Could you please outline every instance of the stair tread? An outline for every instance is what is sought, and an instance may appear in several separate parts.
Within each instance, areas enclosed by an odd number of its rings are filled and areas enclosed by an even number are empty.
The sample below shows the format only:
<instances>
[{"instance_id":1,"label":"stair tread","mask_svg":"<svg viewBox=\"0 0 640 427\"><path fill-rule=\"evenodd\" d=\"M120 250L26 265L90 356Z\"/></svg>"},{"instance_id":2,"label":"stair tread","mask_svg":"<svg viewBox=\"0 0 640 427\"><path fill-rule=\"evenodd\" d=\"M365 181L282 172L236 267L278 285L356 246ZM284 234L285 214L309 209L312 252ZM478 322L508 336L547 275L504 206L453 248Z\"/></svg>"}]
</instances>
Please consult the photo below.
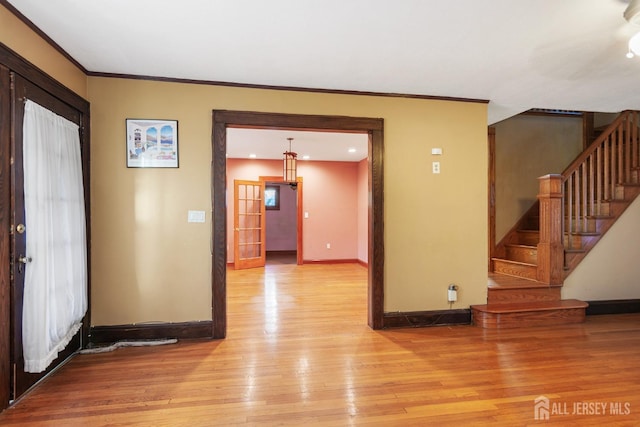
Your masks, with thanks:
<instances>
[{"instance_id":1,"label":"stair tread","mask_svg":"<svg viewBox=\"0 0 640 427\"><path fill-rule=\"evenodd\" d=\"M518 277L494 273L490 273L488 279L488 288L492 290L502 290L524 288L548 288L551 287L547 284L529 279Z\"/></svg>"},{"instance_id":2,"label":"stair tread","mask_svg":"<svg viewBox=\"0 0 640 427\"><path fill-rule=\"evenodd\" d=\"M517 261L510 260L505 258L492 258L493 261L497 261L520 265L526 266L537 267L537 265L535 264L528 263Z\"/></svg>"},{"instance_id":3,"label":"stair tread","mask_svg":"<svg viewBox=\"0 0 640 427\"><path fill-rule=\"evenodd\" d=\"M549 301L523 302L509 303L498 303L479 305L472 305L471 308L479 311L491 313L507 313L522 312L545 311L564 309L583 309L588 307L588 303L573 299L567 299L569 300Z\"/></svg>"},{"instance_id":4,"label":"stair tread","mask_svg":"<svg viewBox=\"0 0 640 427\"><path fill-rule=\"evenodd\" d=\"M519 244L506 244L503 246L508 247L518 248L533 249L537 249L537 246L533 245Z\"/></svg>"},{"instance_id":5,"label":"stair tread","mask_svg":"<svg viewBox=\"0 0 640 427\"><path fill-rule=\"evenodd\" d=\"M586 251L587 250L581 249L566 249L565 247L565 253L585 253Z\"/></svg>"}]
</instances>

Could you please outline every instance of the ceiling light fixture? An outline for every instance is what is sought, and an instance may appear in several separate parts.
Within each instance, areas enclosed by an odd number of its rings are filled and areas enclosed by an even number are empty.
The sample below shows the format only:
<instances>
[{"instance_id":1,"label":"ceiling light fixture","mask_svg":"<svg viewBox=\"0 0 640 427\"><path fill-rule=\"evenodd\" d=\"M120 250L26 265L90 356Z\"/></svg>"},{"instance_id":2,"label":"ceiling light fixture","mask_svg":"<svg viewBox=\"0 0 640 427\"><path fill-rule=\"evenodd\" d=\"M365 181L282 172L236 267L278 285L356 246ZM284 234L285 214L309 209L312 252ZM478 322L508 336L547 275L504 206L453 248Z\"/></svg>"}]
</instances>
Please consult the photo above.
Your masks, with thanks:
<instances>
[{"instance_id":1,"label":"ceiling light fixture","mask_svg":"<svg viewBox=\"0 0 640 427\"><path fill-rule=\"evenodd\" d=\"M640 32L638 33L637 33L629 39L628 46L628 53L626 54L627 58L632 58L636 55L640 55Z\"/></svg>"},{"instance_id":2,"label":"ceiling light fixture","mask_svg":"<svg viewBox=\"0 0 640 427\"><path fill-rule=\"evenodd\" d=\"M286 138L289 142L289 150L283 153L283 180L291 185L295 185L297 181L297 153L291 151L291 145L293 138Z\"/></svg>"},{"instance_id":3,"label":"ceiling light fixture","mask_svg":"<svg viewBox=\"0 0 640 427\"><path fill-rule=\"evenodd\" d=\"M640 25L640 0L631 0L628 5L623 14L624 18L630 23L636 25ZM628 51L626 55L627 58L632 58L636 55L640 55L640 33L637 33L629 39L628 46Z\"/></svg>"},{"instance_id":4,"label":"ceiling light fixture","mask_svg":"<svg viewBox=\"0 0 640 427\"><path fill-rule=\"evenodd\" d=\"M640 0L631 0L623 14L624 18L631 24L640 25Z\"/></svg>"}]
</instances>

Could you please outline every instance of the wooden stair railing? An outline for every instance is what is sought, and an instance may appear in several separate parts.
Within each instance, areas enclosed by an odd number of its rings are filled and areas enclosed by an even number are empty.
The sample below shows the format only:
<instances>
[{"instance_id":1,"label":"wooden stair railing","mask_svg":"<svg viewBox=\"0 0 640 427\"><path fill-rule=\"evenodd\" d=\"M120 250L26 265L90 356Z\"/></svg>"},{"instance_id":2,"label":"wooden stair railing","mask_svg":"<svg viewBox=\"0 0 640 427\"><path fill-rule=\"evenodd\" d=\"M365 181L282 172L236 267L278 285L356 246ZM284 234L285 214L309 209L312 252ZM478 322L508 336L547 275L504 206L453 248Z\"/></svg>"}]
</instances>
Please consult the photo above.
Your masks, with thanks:
<instances>
[{"instance_id":1,"label":"wooden stair railing","mask_svg":"<svg viewBox=\"0 0 640 427\"><path fill-rule=\"evenodd\" d=\"M538 202L522 217L514 227L496 247L496 257L492 259L492 272L519 277L553 286L561 286L566 278L640 192L640 111L624 111L569 166L561 175L548 175L539 178ZM523 253L529 254L525 259Z\"/></svg>"},{"instance_id":2,"label":"wooden stair railing","mask_svg":"<svg viewBox=\"0 0 640 427\"><path fill-rule=\"evenodd\" d=\"M560 175L547 175L539 178L538 201L518 222L496 247L495 256L491 261L492 271L489 275L487 304L471 306L473 323L484 328L502 328L579 322L584 321L587 304L577 300L562 300L560 291L563 281L640 193L640 111L625 111Z\"/></svg>"},{"instance_id":3,"label":"wooden stair railing","mask_svg":"<svg viewBox=\"0 0 640 427\"><path fill-rule=\"evenodd\" d=\"M564 255L562 221L562 195L562 175L547 175L539 178L539 192L538 196L539 206L539 241L537 245L537 281L552 286L562 286L564 279L563 275Z\"/></svg>"},{"instance_id":4,"label":"wooden stair railing","mask_svg":"<svg viewBox=\"0 0 640 427\"><path fill-rule=\"evenodd\" d=\"M563 240L565 256L565 277L584 257L604 233L608 230L615 220L630 204L640 192L639 172L640 168L640 148L639 139L640 111L624 111L609 126L562 174L563 184L563 205L564 213L560 219L563 226Z\"/></svg>"}]
</instances>

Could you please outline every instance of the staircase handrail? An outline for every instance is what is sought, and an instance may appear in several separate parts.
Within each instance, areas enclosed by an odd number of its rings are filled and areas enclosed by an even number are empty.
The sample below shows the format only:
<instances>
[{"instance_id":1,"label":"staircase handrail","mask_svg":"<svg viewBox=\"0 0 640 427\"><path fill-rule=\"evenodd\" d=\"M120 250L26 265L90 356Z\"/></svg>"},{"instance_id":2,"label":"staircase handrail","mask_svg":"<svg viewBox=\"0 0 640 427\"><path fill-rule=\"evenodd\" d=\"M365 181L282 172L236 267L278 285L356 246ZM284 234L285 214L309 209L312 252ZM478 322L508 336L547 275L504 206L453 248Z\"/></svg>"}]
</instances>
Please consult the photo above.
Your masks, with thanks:
<instances>
[{"instance_id":1,"label":"staircase handrail","mask_svg":"<svg viewBox=\"0 0 640 427\"><path fill-rule=\"evenodd\" d=\"M639 127L640 115L639 111L625 110L568 166L562 174L563 213L560 219L562 226L562 233L565 249L573 249L575 237L581 235L587 235L595 233L591 219L606 214L605 206L617 198L620 185L630 183L633 175L640 163Z\"/></svg>"},{"instance_id":2,"label":"staircase handrail","mask_svg":"<svg viewBox=\"0 0 640 427\"><path fill-rule=\"evenodd\" d=\"M631 111L629 110L625 110L612 122L608 125L602 133L579 155L576 158L562 173L564 181L568 175L573 172L600 146L604 143L613 132L619 128L621 124L625 121Z\"/></svg>"}]
</instances>

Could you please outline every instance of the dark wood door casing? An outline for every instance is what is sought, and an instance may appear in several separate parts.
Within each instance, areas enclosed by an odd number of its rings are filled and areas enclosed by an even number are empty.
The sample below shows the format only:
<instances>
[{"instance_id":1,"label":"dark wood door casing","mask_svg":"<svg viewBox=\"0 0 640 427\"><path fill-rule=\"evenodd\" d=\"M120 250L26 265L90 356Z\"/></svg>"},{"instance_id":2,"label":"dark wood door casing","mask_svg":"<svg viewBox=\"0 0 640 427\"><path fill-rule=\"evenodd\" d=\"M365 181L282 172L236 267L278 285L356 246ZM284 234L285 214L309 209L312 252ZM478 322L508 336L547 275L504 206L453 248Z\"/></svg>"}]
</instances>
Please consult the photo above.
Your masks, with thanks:
<instances>
[{"instance_id":1,"label":"dark wood door casing","mask_svg":"<svg viewBox=\"0 0 640 427\"><path fill-rule=\"evenodd\" d=\"M91 255L90 246L90 176L89 172L90 144L90 122L89 103L0 42L0 230L7 230L0 234L0 297L0 411L8 406L12 388L10 367L12 335L11 277L10 260L11 244L10 233L12 222L11 204L12 194L11 149L15 126L12 117L12 107L23 105L24 90L36 97L43 95L51 97L49 101L39 98L42 105L50 109L58 108L62 116L67 116L80 125L80 135L86 215L88 271L88 290L89 306L79 337L84 344L88 342L90 323L90 293L91 279L90 259ZM27 89L14 91L14 83Z\"/></svg>"},{"instance_id":2,"label":"dark wood door casing","mask_svg":"<svg viewBox=\"0 0 640 427\"><path fill-rule=\"evenodd\" d=\"M13 230L17 224L25 224L24 211L23 183L24 181L22 148L23 136L23 124L25 105L26 100L30 100L66 119L81 126L82 122L82 116L81 112L56 98L44 90L18 75L13 75L12 82L12 158L11 210ZM12 236L13 260L13 279L11 283L11 327L12 335L11 340L12 354L11 363L13 368L13 399L19 397L38 381L81 347L81 330L45 371L37 374L25 372L22 341L23 296L24 292L24 270L17 267L17 257L26 253L26 246L25 234L14 232ZM83 324L87 322L88 318L84 318Z\"/></svg>"},{"instance_id":3,"label":"dark wood door casing","mask_svg":"<svg viewBox=\"0 0 640 427\"><path fill-rule=\"evenodd\" d=\"M308 115L219 110L213 110L212 153L212 205L213 237L212 272L212 300L213 338L224 338L226 334L226 271L227 247L225 194L227 189L226 174L226 127L244 127L249 128L307 130L365 133L369 134L368 157L369 205L368 210L368 323L372 329L381 329L384 325L384 277L383 202L383 119L335 116Z\"/></svg>"},{"instance_id":4,"label":"dark wood door casing","mask_svg":"<svg viewBox=\"0 0 640 427\"><path fill-rule=\"evenodd\" d=\"M10 399L10 291L11 283L10 260L10 235L9 231L11 226L11 194L10 190L11 184L11 150L10 113L11 107L10 72L7 67L0 65L0 230L3 230L0 234L0 411L7 407Z\"/></svg>"}]
</instances>

